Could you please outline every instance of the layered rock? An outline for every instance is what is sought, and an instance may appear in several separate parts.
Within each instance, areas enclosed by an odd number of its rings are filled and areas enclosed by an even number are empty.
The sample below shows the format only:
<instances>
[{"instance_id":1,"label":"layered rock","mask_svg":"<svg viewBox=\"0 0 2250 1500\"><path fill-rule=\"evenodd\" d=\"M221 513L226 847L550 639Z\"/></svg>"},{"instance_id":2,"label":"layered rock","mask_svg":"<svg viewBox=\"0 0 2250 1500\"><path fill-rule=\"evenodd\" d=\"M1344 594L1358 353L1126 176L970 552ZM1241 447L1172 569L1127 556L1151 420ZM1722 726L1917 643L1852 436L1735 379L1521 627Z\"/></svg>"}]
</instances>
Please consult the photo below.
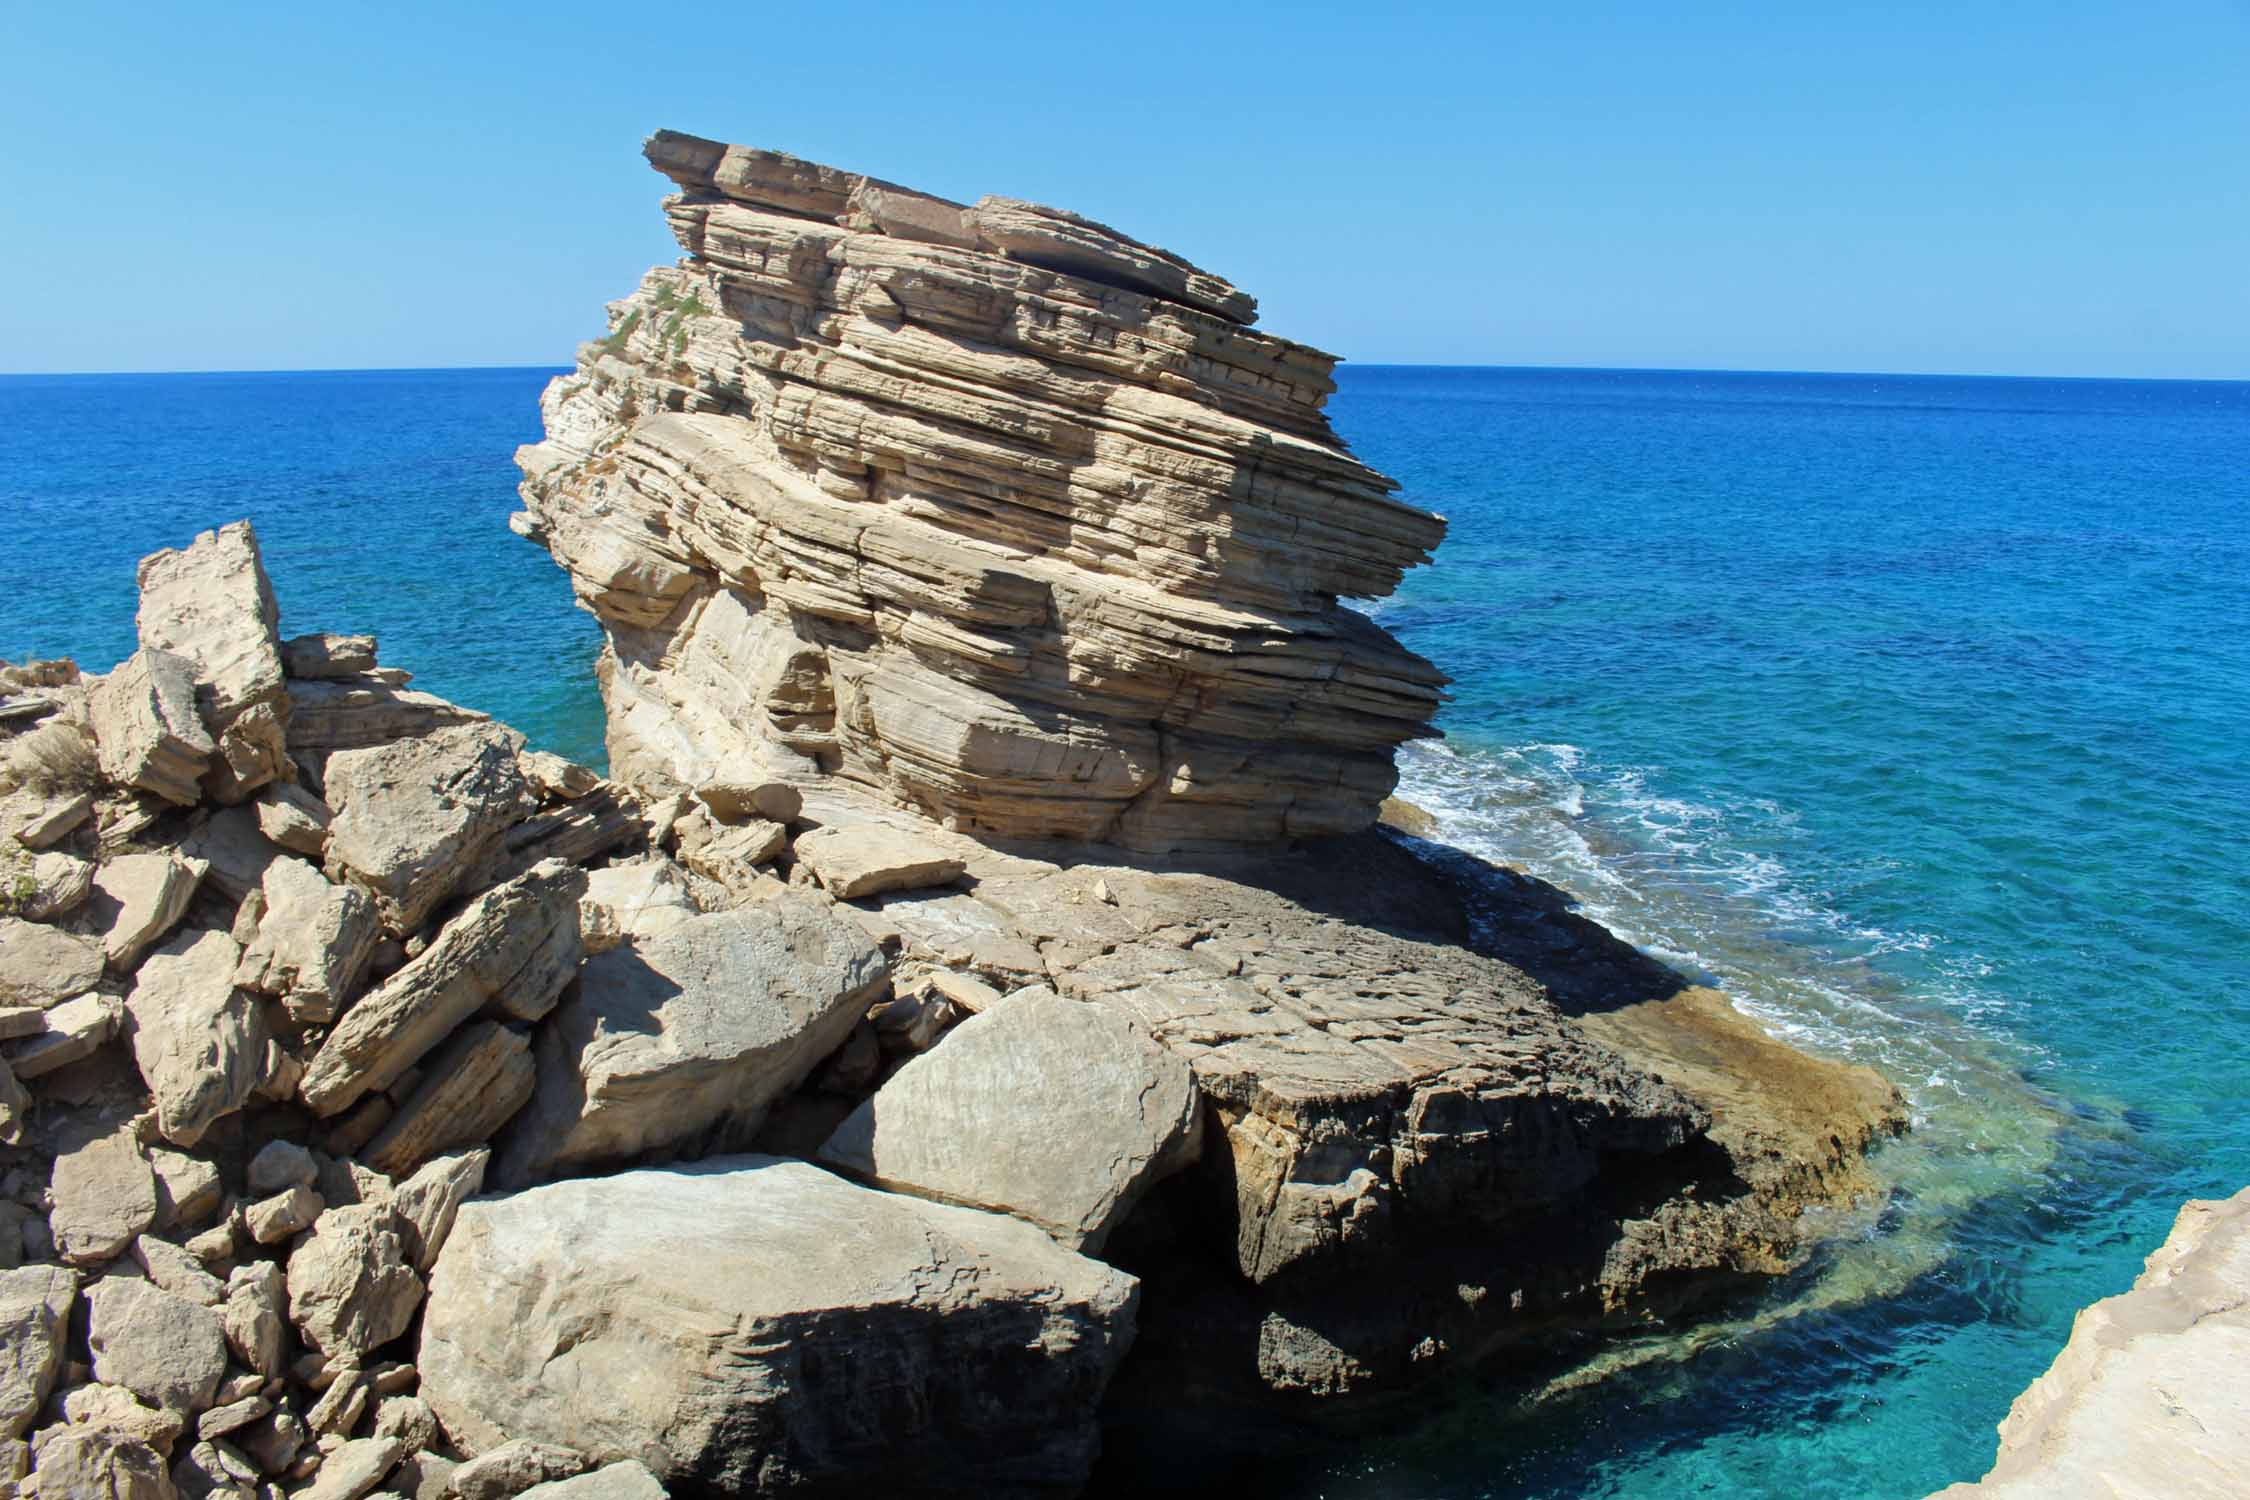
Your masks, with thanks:
<instances>
[{"instance_id":1,"label":"layered rock","mask_svg":"<svg viewBox=\"0 0 2250 1500\"><path fill-rule=\"evenodd\" d=\"M612 308L613 327L545 397L547 440L523 451L524 529L551 549L608 632L602 671L614 772L644 787L684 786L812 762L968 832L1106 840L1155 850L1365 828L1395 781L1391 748L1428 731L1443 677L1338 598L1383 595L1439 541L1443 521L1390 498L1394 484L1352 459L1322 416L1333 358L1250 328L1252 300L1188 263L1076 215L996 197L964 206L791 158L664 133L648 142L649 160L681 188L665 209L688 258Z\"/></svg>"}]
</instances>

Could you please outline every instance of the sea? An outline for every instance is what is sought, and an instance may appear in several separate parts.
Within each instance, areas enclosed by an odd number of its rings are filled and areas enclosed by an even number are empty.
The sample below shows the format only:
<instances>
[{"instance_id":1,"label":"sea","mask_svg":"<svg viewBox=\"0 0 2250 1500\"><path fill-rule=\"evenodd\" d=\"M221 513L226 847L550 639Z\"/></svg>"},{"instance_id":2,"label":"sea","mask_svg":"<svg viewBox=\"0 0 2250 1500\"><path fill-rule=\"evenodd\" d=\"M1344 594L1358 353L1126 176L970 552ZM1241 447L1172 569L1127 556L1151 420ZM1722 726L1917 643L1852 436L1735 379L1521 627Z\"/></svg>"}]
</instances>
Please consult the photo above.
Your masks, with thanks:
<instances>
[{"instance_id":1,"label":"sea","mask_svg":"<svg viewBox=\"0 0 2250 1500\"><path fill-rule=\"evenodd\" d=\"M1436 562L1366 609L1455 679L1438 738L1402 752L1402 794L1435 813L1443 840L1533 873L1798 1045L1881 1069L1905 1091L1913 1128L1876 1157L1888 1205L1839 1219L1818 1262L1752 1307L1613 1346L1537 1389L1471 1385L1289 1492L1334 1497L1752 1497L1911 1500L1990 1466L1996 1422L2060 1349L2079 1306L2126 1289L2184 1201L2250 1185L2250 383L1346 365L1330 411L1355 451L1452 524ZM550 750L600 763L595 629L544 552L508 533L515 445L536 439L542 369L0 378L0 658L66 654L105 670L133 648L136 559L242 515L256 522L289 631L369 630L422 687L495 713Z\"/></svg>"}]
</instances>

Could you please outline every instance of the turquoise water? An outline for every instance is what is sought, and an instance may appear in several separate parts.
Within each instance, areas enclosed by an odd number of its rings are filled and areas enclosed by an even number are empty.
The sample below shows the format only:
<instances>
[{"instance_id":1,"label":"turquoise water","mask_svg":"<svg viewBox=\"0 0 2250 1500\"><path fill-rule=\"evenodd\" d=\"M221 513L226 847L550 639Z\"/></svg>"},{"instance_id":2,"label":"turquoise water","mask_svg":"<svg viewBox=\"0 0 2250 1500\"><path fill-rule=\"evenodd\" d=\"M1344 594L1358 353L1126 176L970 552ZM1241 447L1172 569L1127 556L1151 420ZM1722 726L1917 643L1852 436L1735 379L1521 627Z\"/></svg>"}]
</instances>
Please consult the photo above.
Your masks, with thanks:
<instances>
[{"instance_id":1,"label":"turquoise water","mask_svg":"<svg viewBox=\"0 0 2250 1500\"><path fill-rule=\"evenodd\" d=\"M1333 413L1356 449L1454 522L1443 556L1376 613L1458 678L1444 744L1407 753L1404 789L1443 817L1449 837L1557 881L1604 921L1727 989L1771 1027L1812 1047L1880 1065L1908 1091L1918 1128L1880 1158L1896 1203L1848 1232L1814 1272L1734 1322L1624 1348L1550 1392L1534 1413L1496 1391L1381 1445L1316 1486L1330 1496L1914 1497L1989 1465L1995 1421L2061 1344L2077 1306L2127 1285L2185 1197L2228 1193L2250 1180L2250 878L2243 871L2250 765L2250 385L1347 367ZM375 628L388 661L582 759L599 756L592 628L543 554L507 533L513 445L536 436L540 370L0 380L0 657L70 651L100 669L131 648L134 559L245 512L257 521L290 629Z\"/></svg>"}]
</instances>

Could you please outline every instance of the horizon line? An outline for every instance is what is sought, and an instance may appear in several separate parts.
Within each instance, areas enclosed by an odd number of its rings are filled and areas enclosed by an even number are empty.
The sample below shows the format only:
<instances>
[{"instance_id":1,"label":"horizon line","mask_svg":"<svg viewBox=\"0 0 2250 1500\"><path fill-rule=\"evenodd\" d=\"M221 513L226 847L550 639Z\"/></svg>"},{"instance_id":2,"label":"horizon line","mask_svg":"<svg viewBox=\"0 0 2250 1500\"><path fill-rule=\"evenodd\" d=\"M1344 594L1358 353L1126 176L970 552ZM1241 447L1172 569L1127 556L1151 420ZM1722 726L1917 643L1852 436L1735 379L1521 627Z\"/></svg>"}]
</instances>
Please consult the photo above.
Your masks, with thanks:
<instances>
[{"instance_id":1,"label":"horizon line","mask_svg":"<svg viewBox=\"0 0 2250 1500\"><path fill-rule=\"evenodd\" d=\"M1809 376L1882 379L1886 378L2212 384L2247 384L2250 376L2085 375L1911 370L1809 369L1735 365L1721 366L1503 363L1355 360L1338 356L1338 366L1365 369L1461 370L1643 374ZM449 365L266 367L262 368L110 370L0 371L0 380L33 379L104 379L244 376L416 374L543 371L568 372L576 364L502 363Z\"/></svg>"}]
</instances>

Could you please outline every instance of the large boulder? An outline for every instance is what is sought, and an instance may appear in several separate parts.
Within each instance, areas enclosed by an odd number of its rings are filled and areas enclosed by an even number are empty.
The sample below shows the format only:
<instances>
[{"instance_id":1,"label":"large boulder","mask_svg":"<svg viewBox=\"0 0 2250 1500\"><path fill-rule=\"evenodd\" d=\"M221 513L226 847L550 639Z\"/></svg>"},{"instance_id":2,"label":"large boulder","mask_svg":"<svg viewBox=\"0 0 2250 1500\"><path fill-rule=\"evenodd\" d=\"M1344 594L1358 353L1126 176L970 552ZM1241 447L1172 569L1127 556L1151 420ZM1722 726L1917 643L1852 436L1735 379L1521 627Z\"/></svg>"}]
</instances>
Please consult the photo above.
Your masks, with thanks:
<instances>
[{"instance_id":1,"label":"large boulder","mask_svg":"<svg viewBox=\"0 0 2250 1500\"><path fill-rule=\"evenodd\" d=\"M192 806L201 798L201 782L217 748L196 707L192 664L166 652L143 648L94 685L88 697L88 714L96 739L101 772L108 781L144 791L181 806Z\"/></svg>"},{"instance_id":2,"label":"large boulder","mask_svg":"<svg viewBox=\"0 0 2250 1500\"><path fill-rule=\"evenodd\" d=\"M180 921L207 870L207 864L168 851L122 855L108 861L93 875L93 920L100 931L107 963L123 973L134 969L148 948Z\"/></svg>"},{"instance_id":3,"label":"large boulder","mask_svg":"<svg viewBox=\"0 0 2250 1500\"><path fill-rule=\"evenodd\" d=\"M127 1024L135 1059L154 1099L160 1132L177 1146L195 1146L214 1122L243 1107L262 1080L268 1035L259 998L234 984L240 952L227 932L190 928L174 935L144 962L126 1003Z\"/></svg>"},{"instance_id":4,"label":"large boulder","mask_svg":"<svg viewBox=\"0 0 2250 1500\"><path fill-rule=\"evenodd\" d=\"M333 813L326 855L328 874L363 885L376 897L385 926L397 933L411 932L512 826L537 810L537 800L518 766L523 737L490 722L444 726L421 736L330 755L325 772L325 794Z\"/></svg>"},{"instance_id":5,"label":"large boulder","mask_svg":"<svg viewBox=\"0 0 2250 1500\"><path fill-rule=\"evenodd\" d=\"M1148 1186L1194 1159L1199 1098L1188 1066L1115 1011L1037 989L1019 992L955 1027L942 1046L913 1059L839 1127L819 1153L823 1162L887 1188L1012 1214L1039 1225L1067 1248L1095 1253Z\"/></svg>"},{"instance_id":6,"label":"large boulder","mask_svg":"<svg viewBox=\"0 0 2250 1500\"><path fill-rule=\"evenodd\" d=\"M746 1144L772 1100L798 1083L843 1041L887 976L885 961L863 930L814 897L788 892L755 907L689 918L668 932L591 957L537 1042L537 1093L503 1143L495 1179L508 1186L630 1158L657 1147L704 1143L706 1133L718 1131L717 1150Z\"/></svg>"},{"instance_id":7,"label":"large boulder","mask_svg":"<svg viewBox=\"0 0 2250 1500\"><path fill-rule=\"evenodd\" d=\"M685 1168L570 1181L464 1205L432 1279L418 1358L422 1392L455 1442L474 1456L515 1437L570 1446L596 1465L636 1459L673 1486L744 1495L849 1483L864 1493L927 1488L934 1474L967 1493L1066 1491L1083 1482L1097 1449L1096 1406L1131 1338L1138 1286L1132 1277L1068 1252L1021 1221L860 1188L805 1163L748 1155Z\"/></svg>"},{"instance_id":8,"label":"large boulder","mask_svg":"<svg viewBox=\"0 0 2250 1500\"><path fill-rule=\"evenodd\" d=\"M292 1018L306 1024L332 1022L352 997L381 932L374 899L357 886L331 883L311 864L296 858L276 858L266 867L260 884L265 911L244 953L237 981L246 987L280 997Z\"/></svg>"},{"instance_id":9,"label":"large boulder","mask_svg":"<svg viewBox=\"0 0 2250 1500\"><path fill-rule=\"evenodd\" d=\"M278 634L279 612L250 523L244 520L197 536L186 550L163 549L143 559L139 568L140 604L138 626L141 647L173 653L192 665L198 710L216 743L216 753L203 782L214 799L230 804L244 801L255 789L287 774L285 740L288 712Z\"/></svg>"}]
</instances>

